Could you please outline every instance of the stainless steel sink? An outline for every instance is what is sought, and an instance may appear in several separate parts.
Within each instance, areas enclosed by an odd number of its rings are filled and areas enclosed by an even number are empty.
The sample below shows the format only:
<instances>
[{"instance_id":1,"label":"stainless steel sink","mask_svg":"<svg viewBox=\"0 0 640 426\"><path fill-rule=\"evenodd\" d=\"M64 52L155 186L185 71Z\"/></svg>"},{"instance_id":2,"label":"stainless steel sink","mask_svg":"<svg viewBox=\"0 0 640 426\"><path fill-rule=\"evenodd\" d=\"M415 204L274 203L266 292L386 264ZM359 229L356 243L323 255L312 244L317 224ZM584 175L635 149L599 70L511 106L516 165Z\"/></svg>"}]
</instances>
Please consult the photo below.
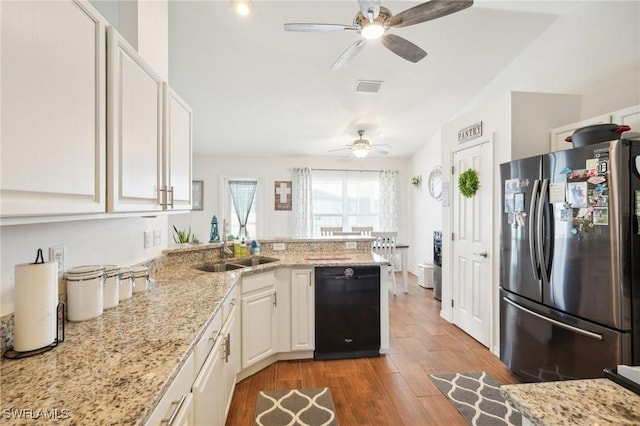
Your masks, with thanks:
<instances>
[{"instance_id":1,"label":"stainless steel sink","mask_svg":"<svg viewBox=\"0 0 640 426\"><path fill-rule=\"evenodd\" d=\"M208 263L194 267L196 269L206 272L224 272L248 267L261 265L278 261L280 259L264 256L253 256L248 258L236 259L231 259L224 262Z\"/></svg>"},{"instance_id":2,"label":"stainless steel sink","mask_svg":"<svg viewBox=\"0 0 640 426\"><path fill-rule=\"evenodd\" d=\"M246 266L231 263L223 262L218 262L216 263L209 263L198 266L194 268L205 272L224 272L232 270L239 269Z\"/></svg>"},{"instance_id":3,"label":"stainless steel sink","mask_svg":"<svg viewBox=\"0 0 640 426\"><path fill-rule=\"evenodd\" d=\"M252 256L252 257L234 260L230 261L232 263L237 265L241 265L245 267L256 266L270 263L275 262L281 259L264 256Z\"/></svg>"}]
</instances>

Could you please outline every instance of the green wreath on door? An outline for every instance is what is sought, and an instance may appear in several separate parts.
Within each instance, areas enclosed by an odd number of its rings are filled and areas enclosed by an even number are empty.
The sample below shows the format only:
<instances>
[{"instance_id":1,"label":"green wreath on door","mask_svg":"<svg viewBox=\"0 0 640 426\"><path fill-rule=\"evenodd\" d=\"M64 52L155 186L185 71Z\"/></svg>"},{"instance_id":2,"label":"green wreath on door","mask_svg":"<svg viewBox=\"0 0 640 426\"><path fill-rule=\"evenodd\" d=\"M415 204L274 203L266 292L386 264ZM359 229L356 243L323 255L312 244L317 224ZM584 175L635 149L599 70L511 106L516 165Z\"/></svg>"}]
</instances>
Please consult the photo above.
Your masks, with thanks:
<instances>
[{"instance_id":1,"label":"green wreath on door","mask_svg":"<svg viewBox=\"0 0 640 426\"><path fill-rule=\"evenodd\" d=\"M462 195L467 198L470 198L475 195L479 187L479 178L477 172L472 168L466 170L459 175L458 182L458 187Z\"/></svg>"}]
</instances>

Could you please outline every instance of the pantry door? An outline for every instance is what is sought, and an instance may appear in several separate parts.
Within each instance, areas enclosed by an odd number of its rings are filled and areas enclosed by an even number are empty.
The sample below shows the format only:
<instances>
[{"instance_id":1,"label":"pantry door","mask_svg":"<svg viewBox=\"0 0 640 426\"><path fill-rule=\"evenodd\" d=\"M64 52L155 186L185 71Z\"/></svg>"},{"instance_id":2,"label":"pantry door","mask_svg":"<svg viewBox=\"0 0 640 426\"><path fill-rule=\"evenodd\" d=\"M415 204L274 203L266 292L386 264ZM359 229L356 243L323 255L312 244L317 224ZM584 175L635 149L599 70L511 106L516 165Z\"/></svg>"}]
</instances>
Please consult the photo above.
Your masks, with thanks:
<instances>
[{"instance_id":1,"label":"pantry door","mask_svg":"<svg viewBox=\"0 0 640 426\"><path fill-rule=\"evenodd\" d=\"M489 347L491 335L492 303L493 286L491 246L493 231L492 210L492 184L493 180L492 163L492 142L488 140L454 152L452 160L453 167L452 188L452 229L453 233L452 250L452 273L453 323L484 345ZM458 183L460 174L471 168L477 172L480 184L476 193L467 199L459 192Z\"/></svg>"}]
</instances>

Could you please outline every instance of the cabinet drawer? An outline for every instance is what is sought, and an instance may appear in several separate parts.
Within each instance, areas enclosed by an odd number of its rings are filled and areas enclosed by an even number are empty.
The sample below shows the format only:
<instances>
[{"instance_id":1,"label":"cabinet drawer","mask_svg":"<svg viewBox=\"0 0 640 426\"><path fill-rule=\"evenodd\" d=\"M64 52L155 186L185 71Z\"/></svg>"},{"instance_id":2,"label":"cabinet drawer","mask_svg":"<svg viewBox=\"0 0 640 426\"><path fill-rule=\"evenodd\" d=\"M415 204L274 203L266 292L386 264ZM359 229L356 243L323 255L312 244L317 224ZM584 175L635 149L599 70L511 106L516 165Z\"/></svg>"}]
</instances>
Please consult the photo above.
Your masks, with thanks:
<instances>
[{"instance_id":1,"label":"cabinet drawer","mask_svg":"<svg viewBox=\"0 0 640 426\"><path fill-rule=\"evenodd\" d=\"M187 359L182 367L170 385L166 392L152 413L149 419L145 424L147 426L153 426L160 425L163 419L169 418L179 410L183 414L187 412L188 405L190 402L191 388L195 377L194 370L194 357L192 353Z\"/></svg>"},{"instance_id":2,"label":"cabinet drawer","mask_svg":"<svg viewBox=\"0 0 640 426\"><path fill-rule=\"evenodd\" d=\"M263 273L249 276L242 278L242 293L248 293L270 287L275 285L276 281L275 276L275 271L271 271Z\"/></svg>"},{"instance_id":3,"label":"cabinet drawer","mask_svg":"<svg viewBox=\"0 0 640 426\"><path fill-rule=\"evenodd\" d=\"M222 310L222 324L225 324L228 318L234 307L240 303L240 293L239 286L235 286L231 292L225 299L223 303Z\"/></svg>"},{"instance_id":4,"label":"cabinet drawer","mask_svg":"<svg viewBox=\"0 0 640 426\"><path fill-rule=\"evenodd\" d=\"M201 337L197 343L194 352L194 374L197 375L214 345L220 334L222 325L222 313L220 309L215 315L210 323L207 327L205 332Z\"/></svg>"}]
</instances>

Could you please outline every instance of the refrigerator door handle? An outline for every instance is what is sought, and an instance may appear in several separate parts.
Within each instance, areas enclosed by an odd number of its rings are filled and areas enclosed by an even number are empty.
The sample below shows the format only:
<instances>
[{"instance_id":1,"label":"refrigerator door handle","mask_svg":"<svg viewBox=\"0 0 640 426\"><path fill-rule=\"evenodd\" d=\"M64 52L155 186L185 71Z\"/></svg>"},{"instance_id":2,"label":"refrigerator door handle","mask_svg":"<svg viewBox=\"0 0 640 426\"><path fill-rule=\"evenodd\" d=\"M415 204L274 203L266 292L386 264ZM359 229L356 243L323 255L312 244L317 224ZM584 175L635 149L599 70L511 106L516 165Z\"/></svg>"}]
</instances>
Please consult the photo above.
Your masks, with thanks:
<instances>
[{"instance_id":1,"label":"refrigerator door handle","mask_svg":"<svg viewBox=\"0 0 640 426\"><path fill-rule=\"evenodd\" d=\"M532 271L534 276L536 280L540 280L539 265L536 252L536 245L535 228L538 226L534 226L536 223L535 207L537 203L538 189L540 181L535 179L533 187L530 205L529 217L531 222L529 225L529 248Z\"/></svg>"},{"instance_id":2,"label":"refrigerator door handle","mask_svg":"<svg viewBox=\"0 0 640 426\"><path fill-rule=\"evenodd\" d=\"M549 179L544 179L541 186L539 199L538 200L536 223L536 240L538 261L540 268L540 276L544 284L549 284L549 279L546 262L544 254L544 231L543 227L544 219L545 207L547 196L547 192L549 185Z\"/></svg>"},{"instance_id":3,"label":"refrigerator door handle","mask_svg":"<svg viewBox=\"0 0 640 426\"><path fill-rule=\"evenodd\" d=\"M526 308L508 299L507 297L503 297L503 300L515 308L523 311L538 318L553 324L557 326L582 335L602 341L604 337L600 334L578 328L553 319L537 313Z\"/></svg>"}]
</instances>

